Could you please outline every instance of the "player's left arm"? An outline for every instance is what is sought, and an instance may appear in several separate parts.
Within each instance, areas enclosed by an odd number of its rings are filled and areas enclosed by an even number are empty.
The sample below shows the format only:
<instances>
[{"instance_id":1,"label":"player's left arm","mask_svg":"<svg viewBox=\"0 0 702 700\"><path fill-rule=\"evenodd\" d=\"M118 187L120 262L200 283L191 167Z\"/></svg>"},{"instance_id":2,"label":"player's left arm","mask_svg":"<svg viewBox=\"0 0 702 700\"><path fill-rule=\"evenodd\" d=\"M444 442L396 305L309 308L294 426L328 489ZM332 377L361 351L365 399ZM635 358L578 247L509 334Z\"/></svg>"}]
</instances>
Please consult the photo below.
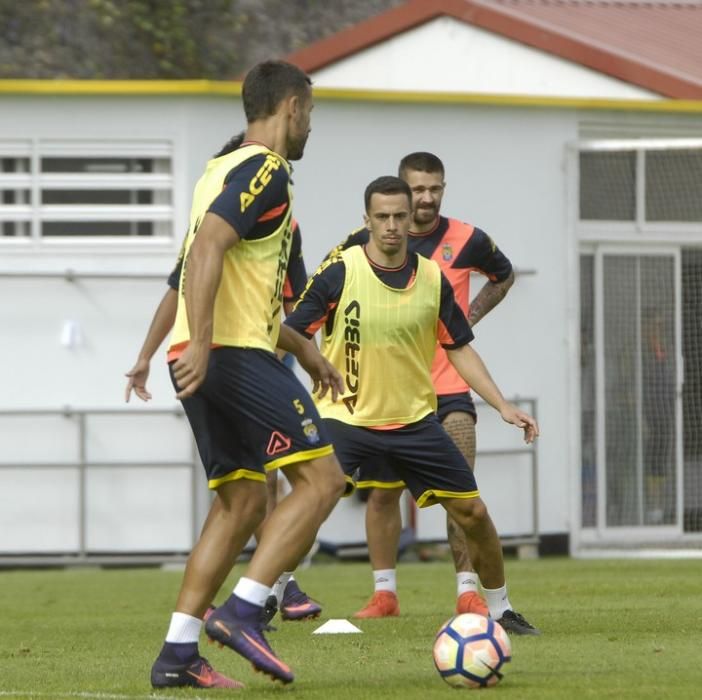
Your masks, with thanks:
<instances>
[{"instance_id":1,"label":"player's left arm","mask_svg":"<svg viewBox=\"0 0 702 700\"><path fill-rule=\"evenodd\" d=\"M449 282L442 273L441 299L437 333L439 341L446 352L447 357L463 380L490 405L497 410L505 421L523 429L525 441L530 444L538 434L538 426L533 418L506 400L495 383L479 355L469 344L474 337L467 320L455 299Z\"/></svg>"},{"instance_id":2,"label":"player's left arm","mask_svg":"<svg viewBox=\"0 0 702 700\"><path fill-rule=\"evenodd\" d=\"M338 395L343 392L343 381L339 372L319 352L313 338L316 332L335 310L344 282L344 266L340 259L323 262L308 282L294 310L281 326L281 337L278 342L278 347L291 352L296 355L302 367L309 373L315 384L314 393L321 386L319 393L320 399L330 387L332 391L332 400L336 401ZM290 335L288 331L293 331L295 335ZM305 343L300 343L300 338L304 339Z\"/></svg>"},{"instance_id":3,"label":"player's left arm","mask_svg":"<svg viewBox=\"0 0 702 700\"><path fill-rule=\"evenodd\" d=\"M496 306L502 301L514 283L514 273L511 263L494 242L482 229L476 227L468 242L457 258L456 265L478 271L487 277L487 281L470 302L468 318L469 324L473 327Z\"/></svg>"},{"instance_id":4,"label":"player's left arm","mask_svg":"<svg viewBox=\"0 0 702 700\"><path fill-rule=\"evenodd\" d=\"M469 310L469 322L472 328L476 324L496 306L503 300L510 288L514 282L514 273L512 270L508 277L504 280L500 282L493 282L488 280L479 291L470 303Z\"/></svg>"},{"instance_id":5,"label":"player's left arm","mask_svg":"<svg viewBox=\"0 0 702 700\"><path fill-rule=\"evenodd\" d=\"M308 278L306 267L302 251L301 231L298 223L294 218L292 221L292 238L290 251L283 290L283 309L286 317L292 313L297 302L305 288ZM277 354L281 360L287 352L281 348L277 348Z\"/></svg>"},{"instance_id":6,"label":"player's left arm","mask_svg":"<svg viewBox=\"0 0 702 700\"><path fill-rule=\"evenodd\" d=\"M292 313L298 301L305 290L309 279L302 249L301 231L298 222L293 219L293 234L289 259L283 293L283 307L286 317Z\"/></svg>"},{"instance_id":7,"label":"player's left arm","mask_svg":"<svg viewBox=\"0 0 702 700\"><path fill-rule=\"evenodd\" d=\"M365 227L360 227L351 232L345 239L336 246L325 256L324 260L330 259L355 246L367 244L369 240L369 230Z\"/></svg>"},{"instance_id":8,"label":"player's left arm","mask_svg":"<svg viewBox=\"0 0 702 700\"><path fill-rule=\"evenodd\" d=\"M336 401L339 394L343 394L344 388L342 376L325 357L321 354L313 340L307 338L286 324L281 324L280 332L277 347L294 355L302 367L309 375L313 382L313 392L321 399L330 389L332 401Z\"/></svg>"},{"instance_id":9,"label":"player's left arm","mask_svg":"<svg viewBox=\"0 0 702 700\"><path fill-rule=\"evenodd\" d=\"M526 443L531 443L539 434L539 428L534 418L506 400L497 386L479 355L471 346L467 344L458 348L446 351L447 357L464 381L470 385L472 390L499 412L503 420L520 428L524 431L524 439Z\"/></svg>"},{"instance_id":10,"label":"player's left arm","mask_svg":"<svg viewBox=\"0 0 702 700\"><path fill-rule=\"evenodd\" d=\"M302 250L301 230L298 222L293 219L292 224L292 238L283 292L284 309L287 316L291 312L295 304L302 294L308 281L308 276Z\"/></svg>"},{"instance_id":11,"label":"player's left arm","mask_svg":"<svg viewBox=\"0 0 702 700\"><path fill-rule=\"evenodd\" d=\"M290 326L308 338L312 338L320 328L333 326L336 310L345 282L345 266L341 257L335 257L323 261L307 283L293 311L285 320L285 324Z\"/></svg>"},{"instance_id":12,"label":"player's left arm","mask_svg":"<svg viewBox=\"0 0 702 700\"><path fill-rule=\"evenodd\" d=\"M126 374L128 380L124 399L129 402L132 390L141 401L149 401L152 397L146 386L149 375L151 359L171 330L176 317L178 299L176 290L169 286L155 312L135 364Z\"/></svg>"}]
</instances>

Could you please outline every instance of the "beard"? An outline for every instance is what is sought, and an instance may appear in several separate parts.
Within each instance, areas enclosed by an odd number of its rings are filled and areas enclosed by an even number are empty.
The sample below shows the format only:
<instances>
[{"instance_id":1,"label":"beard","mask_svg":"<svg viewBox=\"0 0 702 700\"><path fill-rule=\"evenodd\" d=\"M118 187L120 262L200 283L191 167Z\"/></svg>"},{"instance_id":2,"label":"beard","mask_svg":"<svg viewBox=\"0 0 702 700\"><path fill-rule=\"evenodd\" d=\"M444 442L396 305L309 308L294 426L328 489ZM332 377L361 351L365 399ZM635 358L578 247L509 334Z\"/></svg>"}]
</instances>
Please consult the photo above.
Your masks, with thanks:
<instances>
[{"instance_id":1,"label":"beard","mask_svg":"<svg viewBox=\"0 0 702 700\"><path fill-rule=\"evenodd\" d=\"M287 160L292 161L299 160L303 157L305 146L309 135L309 131L305 135L297 139L290 139L288 146Z\"/></svg>"},{"instance_id":2,"label":"beard","mask_svg":"<svg viewBox=\"0 0 702 700\"><path fill-rule=\"evenodd\" d=\"M420 224L424 224L432 222L436 218L438 211L436 206L416 208L414 212L413 217L416 222Z\"/></svg>"}]
</instances>

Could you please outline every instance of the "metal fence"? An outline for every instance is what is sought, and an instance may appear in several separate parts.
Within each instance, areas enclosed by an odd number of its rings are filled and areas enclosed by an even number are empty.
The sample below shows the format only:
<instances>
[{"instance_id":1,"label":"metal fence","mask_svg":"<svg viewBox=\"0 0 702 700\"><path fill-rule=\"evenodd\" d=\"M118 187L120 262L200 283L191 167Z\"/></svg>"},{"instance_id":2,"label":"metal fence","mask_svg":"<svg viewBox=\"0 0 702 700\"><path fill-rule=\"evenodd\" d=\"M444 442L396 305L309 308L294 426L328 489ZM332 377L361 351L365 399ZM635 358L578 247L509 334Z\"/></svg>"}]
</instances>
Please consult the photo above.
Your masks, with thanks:
<instances>
[{"instance_id":1,"label":"metal fence","mask_svg":"<svg viewBox=\"0 0 702 700\"><path fill-rule=\"evenodd\" d=\"M31 551L10 553L0 545L0 567L96 564L157 564L173 561L183 561L198 535L203 514L202 496L204 491L207 499L206 487L202 484L201 471L194 443L189 437L189 429L180 406L174 409L126 409L118 410L66 408L59 410L24 410L0 411L0 426L6 430L11 429L11 420L23 418L38 421L43 418L57 418L69 422L62 427L69 433L75 433L76 446L64 450L70 457L47 461L36 461L19 458L7 458L4 452L0 454L0 478L8 474L8 470L21 470L36 474L36 489L42 490L42 475L48 470L74 470L78 473L75 480L76 496L77 544L68 551L41 552L41 543L26 549ZM111 552L91 551L88 545L89 526L88 519L88 475L98 470L145 469L167 470L184 469L189 470L190 480L190 540L185 547L179 546L178 551L138 552ZM188 435L187 454L180 460L124 460L100 459L89 456L88 442L90 434L90 420L97 417L126 419L136 421L159 416L172 416L183 420L183 429ZM26 526L26 522L9 522L6 507L0 515L0 529L7 534ZM26 499L26 509L31 510L33 493L12 493L12 485L5 482L5 498ZM56 528L56 523L46 522L42 525L47 528ZM34 439L39 440L47 439L46 435L37 434ZM130 513L125 512L123 517L128 518Z\"/></svg>"},{"instance_id":2,"label":"metal fence","mask_svg":"<svg viewBox=\"0 0 702 700\"><path fill-rule=\"evenodd\" d=\"M29 459L17 454L8 456L6 451L0 452L0 483L5 475L5 487L0 489L0 505L3 497L12 499L13 508L0 508L0 536L24 528L28 519L36 520L36 509L32 512L32 494L12 484L9 470L15 470L15 474L36 474L36 488L41 490L44 470L73 470L76 477L66 489L78 491L68 499L76 506L73 515L77 532L74 544L60 550L45 548L38 541L24 551L10 551L0 543L0 567L62 566L67 565L156 565L172 562L182 563L197 538L211 498L202 474L197 452L181 408L167 409L77 409L68 407L59 410L31 410L0 411L0 436L12 428L12 421L23 418L30 423L28 431L32 440L44 440L48 437L34 428L34 422L44 418L59 420L58 429L68 432L68 439L56 460L45 461ZM164 478L175 469L186 469L188 474L189 492L185 498L189 506L188 535L175 546L167 545L148 551L126 548L118 552L90 545L91 522L88 516L90 501L88 478L100 470L115 470L120 473L145 468L164 472ZM179 438L184 440L181 459L101 459L94 448L90 449L91 431L96 432L95 418L136 421L160 416L181 418L187 439L180 433L181 426L177 426ZM502 536L503 545L516 548L520 558L537 556L539 543L538 500L538 454L535 444L511 448L478 450L478 460L490 457L519 459L528 455L530 494L521 494L520 499L531 504L530 531ZM537 403L535 399L518 398L514 401L536 417ZM445 538L445 532L419 539L437 541ZM155 526L145 515L140 526L145 529ZM48 517L43 527L53 529L60 527ZM131 516L128 502L124 509L124 519ZM494 513L496 504L488 502L489 507ZM8 510L21 515L13 519ZM177 512L177 520L182 523L182 513ZM25 518L22 501L29 513ZM131 437L125 432L124 441Z\"/></svg>"}]
</instances>

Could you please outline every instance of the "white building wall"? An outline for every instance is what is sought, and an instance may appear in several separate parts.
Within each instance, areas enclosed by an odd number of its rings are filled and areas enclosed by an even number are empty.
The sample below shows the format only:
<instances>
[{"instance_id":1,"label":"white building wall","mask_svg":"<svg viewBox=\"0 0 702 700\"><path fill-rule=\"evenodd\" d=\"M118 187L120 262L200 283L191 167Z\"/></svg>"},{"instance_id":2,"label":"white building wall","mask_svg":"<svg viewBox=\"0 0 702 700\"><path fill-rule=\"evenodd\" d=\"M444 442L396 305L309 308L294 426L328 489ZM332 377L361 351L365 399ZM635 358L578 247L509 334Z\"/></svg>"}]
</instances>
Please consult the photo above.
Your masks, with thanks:
<instances>
[{"instance_id":1,"label":"white building wall","mask_svg":"<svg viewBox=\"0 0 702 700\"><path fill-rule=\"evenodd\" d=\"M56 240L0 239L0 357L7 378L0 404L0 554L94 552L188 551L199 529L207 503L206 488L198 466L196 481L192 477L192 447L187 421L164 416L109 419L108 442L94 420L88 420L85 477L81 482L78 417L11 416L17 411L79 409L124 410L125 372L132 366L154 311L163 294L187 224L192 189L206 161L244 122L238 98L25 96L0 96L0 142L20 138L108 142L166 140L172 142L174 235L170 240ZM149 385L154 397L148 406L158 410L177 408L162 351L154 360ZM77 331L75 346L67 347L61 342L69 323ZM78 496L81 488L86 493L83 510ZM62 277L67 270L74 272L74 282ZM154 468L153 463L173 464L173 468ZM115 441L129 452L115 450ZM131 407L143 407L135 397ZM27 464L46 465L35 469Z\"/></svg>"},{"instance_id":2,"label":"white building wall","mask_svg":"<svg viewBox=\"0 0 702 700\"><path fill-rule=\"evenodd\" d=\"M571 445L580 438L570 432L570 386L579 379L570 374L568 335L572 300L566 265L575 244L568 236L564 164L566 143L577 139L581 116L575 110L458 104L356 102L319 99L313 115L313 130L304 160L294 164L295 213L302 226L305 256L310 274L331 247L362 223L363 189L376 176L395 173L399 159L412 150L430 150L444 159L448 178L443 213L472 222L489 232L521 273L506 300L476 328L475 345L506 395L536 398L542 434L537 446L540 470L539 517L541 533L567 533L571 523ZM124 373L132 364L175 258L189 207L190 190L208 157L244 124L238 99L203 96L175 98L0 97L0 141L13 137L21 123L26 134L69 138L172 138L174 143L175 207L180 224L172 242L158 244L145 240L104 247L97 243L62 241L51 247L0 239L0 361L5 368L0 413L22 409L123 408ZM70 462L76 459L74 430L57 420L46 429L22 428L0 414L0 553L15 551L18 540L34 551L72 549L76 543L76 472L67 469L48 479L23 471L27 462ZM181 470L170 480L164 471L144 469L135 480L134 472L112 471L112 480L92 474L86 488L105 507L86 513L91 530L85 544L100 551L143 547L139 527L118 529L119 513L138 515L140 527L149 528L148 546L158 550L187 548L194 499L181 494L190 482ZM522 534L529 529L531 515L524 501L525 477L491 457L478 462L478 478L503 534ZM164 420L154 431L136 430L122 422L114 422L115 434L124 441L139 440L149 460L187 461L189 445L181 440L185 422ZM322 531L323 538L338 542L359 541L364 536L360 507L347 502L334 513ZM498 421L481 418L478 427L478 449L518 446L518 432ZM155 408L169 409L177 406L162 358L154 361L150 384ZM51 522L51 536L29 543L15 539L32 505ZM31 275L39 271L59 273L69 268L78 272L145 275L145 279L47 279ZM61 345L61 331L68 320L80 323L82 342L72 349ZM110 442L98 442L88 459L127 459ZM428 533L441 533L443 516L435 508L423 526ZM683 124L699 123L699 116L669 117ZM606 113L608 128L627 113ZM153 495L153 517L143 494ZM596 112L586 113L589 123L596 123ZM138 449L127 458L139 461ZM115 511L112 495L121 503Z\"/></svg>"},{"instance_id":3,"label":"white building wall","mask_svg":"<svg viewBox=\"0 0 702 700\"><path fill-rule=\"evenodd\" d=\"M569 526L568 502L569 472L564 457L568 441L564 409L568 376L566 343L566 220L564 190L564 144L577 137L577 115L571 111L522 109L426 104L355 104L325 101L315 107L313 131L305 158L296 168L296 202L308 263L319 259L341 237L361 223L364 187L380 174L395 174L400 157L414 150L430 150L444 160L448 183L443 206L444 214L468 221L486 230L519 269L533 274L519 275L507 299L477 326L475 345L506 395L536 397L544 435L538 446L541 470L540 525L544 532L565 532ZM512 445L514 436L507 425L494 424L489 431L478 426L478 446ZM505 483L505 492L518 492ZM505 520L512 504L504 506ZM474 280L474 293L482 282ZM479 486L483 477L478 463ZM528 525L528 511L522 524Z\"/></svg>"},{"instance_id":4,"label":"white building wall","mask_svg":"<svg viewBox=\"0 0 702 700\"><path fill-rule=\"evenodd\" d=\"M71 405L95 407L112 407L121 391L123 376L138 349L134 339L144 334L152 314L166 287L165 280L174 263L187 224L191 191L207 158L244 124L238 99L216 99L51 96L47 97L3 97L0 112L0 142L18 137L17 124L22 124L22 138L111 141L167 140L173 143L173 171L174 237L168 241L124 240L109 243L98 240L45 240L37 244L27 239L0 239L0 281L4 326L8 336L23 339L20 344L3 344L2 357L17 367L8 393L15 408ZM71 350L60 343L66 321L77 321L81 338L79 345ZM172 405L167 378L155 375L154 402L155 406ZM62 274L69 270L75 273L75 282L29 275ZM94 279L102 275L144 276L144 279ZM105 365L102 360L109 357L117 363ZM28 274L27 279L16 279L15 274ZM8 305L9 300L22 300Z\"/></svg>"},{"instance_id":5,"label":"white building wall","mask_svg":"<svg viewBox=\"0 0 702 700\"><path fill-rule=\"evenodd\" d=\"M312 75L316 84L323 87L403 90L417 92L423 91L627 99L660 99L660 95L494 33L472 26L449 17L440 17L388 39L317 71Z\"/></svg>"}]
</instances>

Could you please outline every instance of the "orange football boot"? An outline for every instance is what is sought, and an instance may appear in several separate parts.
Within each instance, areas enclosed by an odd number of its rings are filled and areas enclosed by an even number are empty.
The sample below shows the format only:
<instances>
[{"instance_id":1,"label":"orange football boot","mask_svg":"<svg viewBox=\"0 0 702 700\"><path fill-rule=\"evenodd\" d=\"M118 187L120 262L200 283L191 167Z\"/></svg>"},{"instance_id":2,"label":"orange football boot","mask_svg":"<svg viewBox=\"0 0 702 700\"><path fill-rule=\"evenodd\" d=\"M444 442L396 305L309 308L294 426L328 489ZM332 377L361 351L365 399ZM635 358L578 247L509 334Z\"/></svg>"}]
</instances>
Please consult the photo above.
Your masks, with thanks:
<instances>
[{"instance_id":1,"label":"orange football boot","mask_svg":"<svg viewBox=\"0 0 702 700\"><path fill-rule=\"evenodd\" d=\"M396 593L384 590L380 590L375 592L366 606L352 616L357 619L379 618L395 616L399 616L400 612L399 603Z\"/></svg>"},{"instance_id":2,"label":"orange football boot","mask_svg":"<svg viewBox=\"0 0 702 700\"><path fill-rule=\"evenodd\" d=\"M458 597L456 605L456 613L459 614L472 613L487 617L489 616L489 610L486 603L479 593L472 591L468 591L463 593Z\"/></svg>"}]
</instances>

